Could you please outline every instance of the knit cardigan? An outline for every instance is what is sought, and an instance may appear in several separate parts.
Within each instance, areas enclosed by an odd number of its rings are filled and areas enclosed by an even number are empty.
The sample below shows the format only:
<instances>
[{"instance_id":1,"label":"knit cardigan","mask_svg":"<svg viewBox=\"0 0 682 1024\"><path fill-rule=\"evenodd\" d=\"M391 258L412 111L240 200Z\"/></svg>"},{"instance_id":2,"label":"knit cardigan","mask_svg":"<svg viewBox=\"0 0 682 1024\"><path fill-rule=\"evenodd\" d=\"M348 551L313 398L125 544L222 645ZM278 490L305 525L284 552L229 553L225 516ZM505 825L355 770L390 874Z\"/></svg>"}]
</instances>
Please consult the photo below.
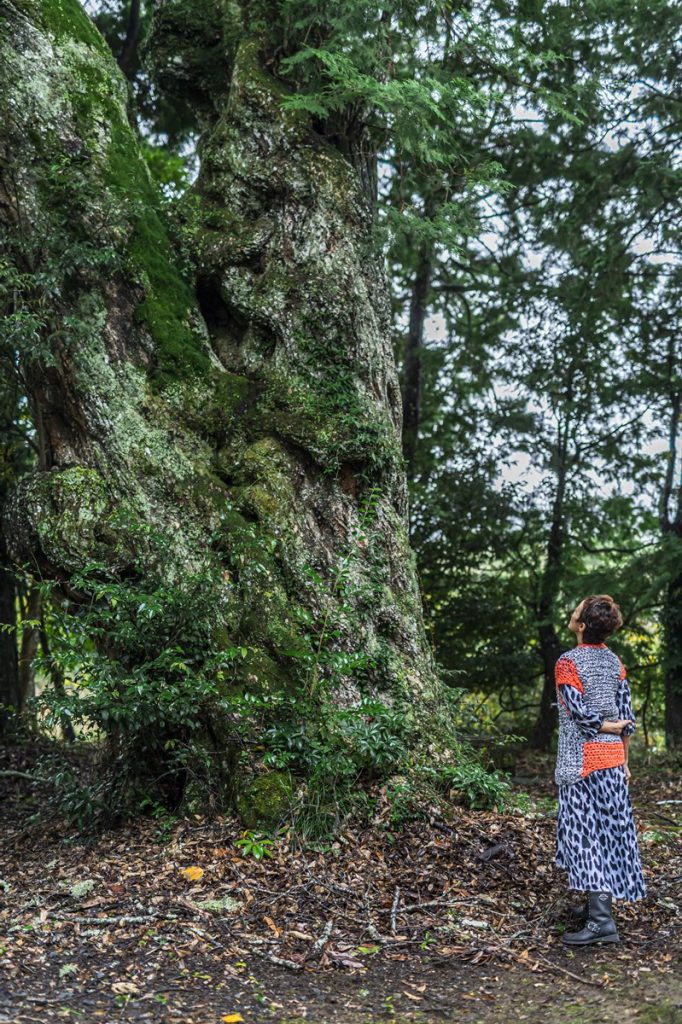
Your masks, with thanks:
<instances>
[{"instance_id":1,"label":"knit cardigan","mask_svg":"<svg viewBox=\"0 0 682 1024\"><path fill-rule=\"evenodd\" d=\"M625 668L617 655L604 644L580 644L559 658L555 667L555 680L558 700L559 738L555 774L556 785L571 785L598 769L614 767L624 764L625 752L621 736L598 732L604 721L632 716ZM634 726L627 726L622 733L627 736L634 731Z\"/></svg>"}]
</instances>

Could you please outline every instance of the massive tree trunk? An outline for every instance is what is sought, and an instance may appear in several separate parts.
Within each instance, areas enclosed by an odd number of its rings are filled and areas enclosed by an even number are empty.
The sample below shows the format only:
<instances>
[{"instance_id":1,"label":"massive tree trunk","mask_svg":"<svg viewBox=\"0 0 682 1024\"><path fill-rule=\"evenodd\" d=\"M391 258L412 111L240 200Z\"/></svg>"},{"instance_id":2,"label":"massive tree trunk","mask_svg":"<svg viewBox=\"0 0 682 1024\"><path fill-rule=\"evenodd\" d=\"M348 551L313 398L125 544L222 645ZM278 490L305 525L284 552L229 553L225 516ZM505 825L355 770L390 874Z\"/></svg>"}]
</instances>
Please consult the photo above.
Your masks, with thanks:
<instances>
[{"instance_id":1,"label":"massive tree trunk","mask_svg":"<svg viewBox=\"0 0 682 1024\"><path fill-rule=\"evenodd\" d=\"M312 643L364 656L361 674L349 670L333 682L338 700L352 703L362 691L410 706L413 743L432 732L442 692L425 634L414 557L407 540L407 490L401 446L401 398L392 354L386 283L371 241L372 201L362 175L341 150L316 133L307 114L282 107L288 90L267 71L259 42L226 25L233 3L212 29L202 5L163 4L155 58L207 111L199 179L182 204L181 274L128 119L126 83L100 36L74 0L3 0L1 85L4 149L0 171L0 212L18 280L5 310L34 331L20 354L45 455L45 468L21 481L6 509L5 526L15 560L29 561L44 575L60 579L73 599L70 577L94 558L122 576L178 583L208 557L223 567L214 598L220 621L214 642L245 649L234 685L291 692L303 685L301 661L290 652ZM211 38L210 79L180 47L189 34L173 36L173 18L184 11ZM161 565L144 528L163 533L171 541ZM211 736L221 738L220 721L212 721Z\"/></svg>"}]
</instances>

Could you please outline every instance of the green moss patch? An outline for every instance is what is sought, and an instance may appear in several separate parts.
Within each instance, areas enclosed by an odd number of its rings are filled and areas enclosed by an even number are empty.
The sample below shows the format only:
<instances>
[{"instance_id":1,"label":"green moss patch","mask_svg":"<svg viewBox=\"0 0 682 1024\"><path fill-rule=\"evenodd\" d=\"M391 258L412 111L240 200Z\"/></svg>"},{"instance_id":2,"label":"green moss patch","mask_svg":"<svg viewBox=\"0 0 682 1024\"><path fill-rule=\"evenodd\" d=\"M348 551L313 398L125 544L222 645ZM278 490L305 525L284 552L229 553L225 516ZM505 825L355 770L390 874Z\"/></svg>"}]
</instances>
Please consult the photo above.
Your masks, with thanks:
<instances>
[{"instance_id":1,"label":"green moss patch","mask_svg":"<svg viewBox=\"0 0 682 1024\"><path fill-rule=\"evenodd\" d=\"M112 132L105 180L126 199L133 226L128 248L128 259L144 290L144 297L136 309L136 316L152 335L156 348L156 366L152 379L158 389L169 383L193 375L206 376L210 370L210 362L203 337L190 321L197 316L194 293L178 271L166 228L158 211L159 197L150 179L142 157L137 154L131 161L131 147L134 141L127 125L119 124Z\"/></svg>"},{"instance_id":2,"label":"green moss patch","mask_svg":"<svg viewBox=\"0 0 682 1024\"><path fill-rule=\"evenodd\" d=\"M15 5L57 41L63 38L76 39L92 47L109 60L113 61L110 49L105 41L77 0L19 0Z\"/></svg>"},{"instance_id":3,"label":"green moss patch","mask_svg":"<svg viewBox=\"0 0 682 1024\"><path fill-rule=\"evenodd\" d=\"M288 772L272 771L258 777L246 786L237 799L237 810L246 829L253 829L257 827L273 828L280 824L290 810L294 789L293 782Z\"/></svg>"}]
</instances>

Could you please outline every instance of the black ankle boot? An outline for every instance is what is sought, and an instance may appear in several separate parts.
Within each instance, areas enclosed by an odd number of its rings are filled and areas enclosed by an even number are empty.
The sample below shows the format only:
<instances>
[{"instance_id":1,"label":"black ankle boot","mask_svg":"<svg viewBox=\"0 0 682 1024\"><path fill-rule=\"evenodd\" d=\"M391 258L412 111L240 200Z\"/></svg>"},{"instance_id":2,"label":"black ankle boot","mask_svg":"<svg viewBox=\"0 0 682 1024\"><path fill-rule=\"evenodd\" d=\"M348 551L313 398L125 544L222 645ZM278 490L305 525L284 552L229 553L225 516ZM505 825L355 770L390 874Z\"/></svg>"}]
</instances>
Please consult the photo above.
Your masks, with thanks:
<instances>
[{"instance_id":1,"label":"black ankle boot","mask_svg":"<svg viewBox=\"0 0 682 1024\"><path fill-rule=\"evenodd\" d=\"M562 941L568 945L579 946L605 942L616 943L620 941L615 923L611 913L612 899L611 893L591 891L588 894L588 913L584 928L579 931L567 933L562 936Z\"/></svg>"}]
</instances>

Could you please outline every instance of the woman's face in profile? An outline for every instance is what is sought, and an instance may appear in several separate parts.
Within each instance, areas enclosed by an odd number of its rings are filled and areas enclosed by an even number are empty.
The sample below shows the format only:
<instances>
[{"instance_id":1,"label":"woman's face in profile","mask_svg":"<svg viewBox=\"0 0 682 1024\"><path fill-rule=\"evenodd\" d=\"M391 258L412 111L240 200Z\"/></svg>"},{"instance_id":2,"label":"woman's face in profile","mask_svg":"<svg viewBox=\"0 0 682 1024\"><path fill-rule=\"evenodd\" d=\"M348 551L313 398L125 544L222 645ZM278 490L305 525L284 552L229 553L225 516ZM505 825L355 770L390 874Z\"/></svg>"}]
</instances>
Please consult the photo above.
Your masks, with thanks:
<instances>
[{"instance_id":1,"label":"woman's face in profile","mask_svg":"<svg viewBox=\"0 0 682 1024\"><path fill-rule=\"evenodd\" d=\"M578 621L584 605L584 600L577 605L572 614L568 624L568 627L571 632L578 634L581 630ZM583 629L584 628L583 624L581 624Z\"/></svg>"}]
</instances>

